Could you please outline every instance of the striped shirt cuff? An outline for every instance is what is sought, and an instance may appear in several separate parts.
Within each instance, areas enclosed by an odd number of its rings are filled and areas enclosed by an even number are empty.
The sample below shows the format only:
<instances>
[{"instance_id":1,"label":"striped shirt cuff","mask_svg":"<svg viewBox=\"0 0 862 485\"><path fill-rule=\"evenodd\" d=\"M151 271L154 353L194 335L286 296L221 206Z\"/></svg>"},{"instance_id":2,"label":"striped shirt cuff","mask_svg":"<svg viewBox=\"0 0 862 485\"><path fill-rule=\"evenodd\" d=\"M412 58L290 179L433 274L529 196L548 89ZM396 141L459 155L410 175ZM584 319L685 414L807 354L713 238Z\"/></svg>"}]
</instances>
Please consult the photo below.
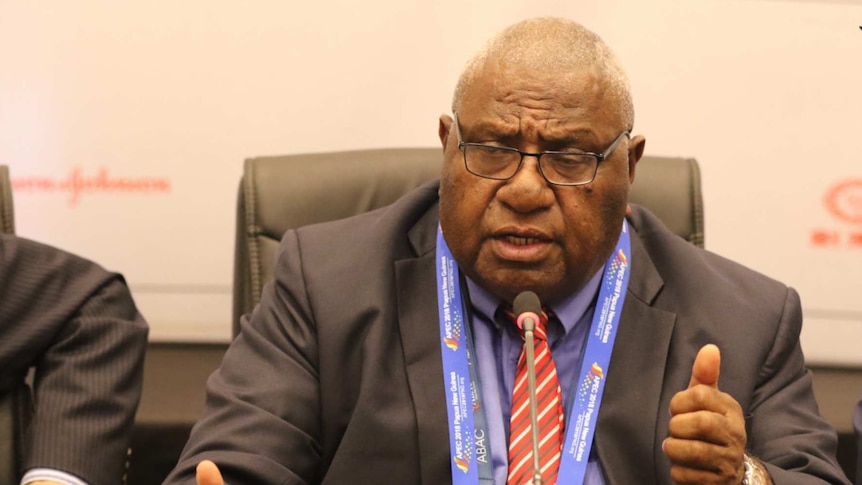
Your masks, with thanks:
<instances>
[{"instance_id":1,"label":"striped shirt cuff","mask_svg":"<svg viewBox=\"0 0 862 485\"><path fill-rule=\"evenodd\" d=\"M49 468L34 468L27 471L21 481L21 485L25 485L32 482L42 480L48 480L61 483L67 485L89 485L87 482L75 476L65 472Z\"/></svg>"}]
</instances>

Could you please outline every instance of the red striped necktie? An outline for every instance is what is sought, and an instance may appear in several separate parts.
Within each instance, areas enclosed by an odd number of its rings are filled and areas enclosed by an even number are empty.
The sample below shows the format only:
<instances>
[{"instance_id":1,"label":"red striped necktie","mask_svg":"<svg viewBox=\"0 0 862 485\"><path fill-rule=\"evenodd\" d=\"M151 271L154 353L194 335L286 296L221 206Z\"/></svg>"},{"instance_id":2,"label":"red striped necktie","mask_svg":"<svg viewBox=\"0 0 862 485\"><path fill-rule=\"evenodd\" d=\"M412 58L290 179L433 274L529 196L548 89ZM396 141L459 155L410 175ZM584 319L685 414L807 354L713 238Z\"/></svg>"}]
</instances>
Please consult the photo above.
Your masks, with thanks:
<instances>
[{"instance_id":1,"label":"red striped necktie","mask_svg":"<svg viewBox=\"0 0 862 485\"><path fill-rule=\"evenodd\" d=\"M547 340L548 315L544 310L534 331L537 405L539 448L539 460L543 485L552 485L556 483L560 462L564 424L564 416L560 386L556 370ZM528 381L526 359L526 348L522 347L518 363L512 402L512 413L510 422L509 465L507 485L523 485L532 483L534 473ZM516 319L510 307L505 309L507 315L515 323ZM523 339L524 335L523 330L519 330Z\"/></svg>"}]
</instances>

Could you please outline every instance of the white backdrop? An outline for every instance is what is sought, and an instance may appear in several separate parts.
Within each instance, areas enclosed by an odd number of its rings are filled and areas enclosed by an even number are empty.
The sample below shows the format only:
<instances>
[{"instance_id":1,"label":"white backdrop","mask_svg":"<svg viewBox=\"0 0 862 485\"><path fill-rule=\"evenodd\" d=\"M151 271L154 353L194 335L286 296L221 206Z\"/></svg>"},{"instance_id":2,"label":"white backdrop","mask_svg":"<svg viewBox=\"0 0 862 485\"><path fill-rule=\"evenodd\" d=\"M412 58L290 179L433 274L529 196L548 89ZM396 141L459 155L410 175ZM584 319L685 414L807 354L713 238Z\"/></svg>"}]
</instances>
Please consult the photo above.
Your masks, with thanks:
<instances>
[{"instance_id":1,"label":"white backdrop","mask_svg":"<svg viewBox=\"0 0 862 485\"><path fill-rule=\"evenodd\" d=\"M538 15L559 15L577 19L603 36L619 54L632 79L637 115L635 131L647 136L647 153L697 157L704 173L707 248L758 269L799 289L807 317L802 343L811 362L862 365L862 193L862 162L858 142L862 125L862 0L582 0L521 2L516 0L426 1L213 2L204 0L135 2L36 2L0 0L0 162L12 167L18 233L79 253L125 274L156 340L228 340L235 200L243 159L248 156L391 146L436 146L436 118L448 109L453 84L468 57L493 33L516 20Z\"/></svg>"}]
</instances>

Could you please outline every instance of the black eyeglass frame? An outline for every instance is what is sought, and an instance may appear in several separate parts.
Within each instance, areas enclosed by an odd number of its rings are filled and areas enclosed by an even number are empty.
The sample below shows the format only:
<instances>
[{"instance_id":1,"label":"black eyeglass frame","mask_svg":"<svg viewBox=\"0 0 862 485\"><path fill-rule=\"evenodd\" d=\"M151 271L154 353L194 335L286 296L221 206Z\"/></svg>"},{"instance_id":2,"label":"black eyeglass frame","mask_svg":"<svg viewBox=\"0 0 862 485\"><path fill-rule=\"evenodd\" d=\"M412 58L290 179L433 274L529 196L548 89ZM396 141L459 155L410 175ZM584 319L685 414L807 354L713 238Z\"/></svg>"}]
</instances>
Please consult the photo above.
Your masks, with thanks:
<instances>
[{"instance_id":1,"label":"black eyeglass frame","mask_svg":"<svg viewBox=\"0 0 862 485\"><path fill-rule=\"evenodd\" d=\"M630 138L631 130L623 130L608 147L602 153L574 151L544 151L535 153L525 152L515 148L477 143L463 142L457 113L454 113L454 122L459 151L461 151L467 171L479 177L495 180L508 180L515 176L523 165L524 156L531 156L536 158L540 173L549 184L563 186L578 186L592 183L595 179L600 163L606 160L614 151L624 137ZM581 182L558 182L550 180L545 173L541 160L543 155L547 154L558 155L569 155L590 156L596 159L592 175L589 180ZM490 148L518 153L520 157L519 163L513 173L507 177L497 177L480 174L473 171L467 161L466 150L468 146Z\"/></svg>"}]
</instances>

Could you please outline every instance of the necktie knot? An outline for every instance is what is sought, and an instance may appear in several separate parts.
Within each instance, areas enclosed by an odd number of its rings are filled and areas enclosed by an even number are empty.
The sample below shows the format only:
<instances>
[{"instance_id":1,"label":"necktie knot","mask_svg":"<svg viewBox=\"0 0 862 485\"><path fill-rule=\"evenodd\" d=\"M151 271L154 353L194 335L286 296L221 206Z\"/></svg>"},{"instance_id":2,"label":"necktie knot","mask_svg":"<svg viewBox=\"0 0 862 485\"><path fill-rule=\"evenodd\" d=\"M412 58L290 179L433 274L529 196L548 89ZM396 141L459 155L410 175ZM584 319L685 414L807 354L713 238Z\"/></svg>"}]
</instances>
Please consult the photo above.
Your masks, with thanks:
<instances>
[{"instance_id":1,"label":"necktie knot","mask_svg":"<svg viewBox=\"0 0 862 485\"><path fill-rule=\"evenodd\" d=\"M539 317L539 321L535 322L534 337L539 340L547 341L547 328L549 317L553 315L553 311L547 307L542 307L542 311ZM511 305L507 303L502 303L501 307L508 320L515 324L522 339L525 338L525 333L523 327L518 324L518 317L515 313Z\"/></svg>"}]
</instances>

